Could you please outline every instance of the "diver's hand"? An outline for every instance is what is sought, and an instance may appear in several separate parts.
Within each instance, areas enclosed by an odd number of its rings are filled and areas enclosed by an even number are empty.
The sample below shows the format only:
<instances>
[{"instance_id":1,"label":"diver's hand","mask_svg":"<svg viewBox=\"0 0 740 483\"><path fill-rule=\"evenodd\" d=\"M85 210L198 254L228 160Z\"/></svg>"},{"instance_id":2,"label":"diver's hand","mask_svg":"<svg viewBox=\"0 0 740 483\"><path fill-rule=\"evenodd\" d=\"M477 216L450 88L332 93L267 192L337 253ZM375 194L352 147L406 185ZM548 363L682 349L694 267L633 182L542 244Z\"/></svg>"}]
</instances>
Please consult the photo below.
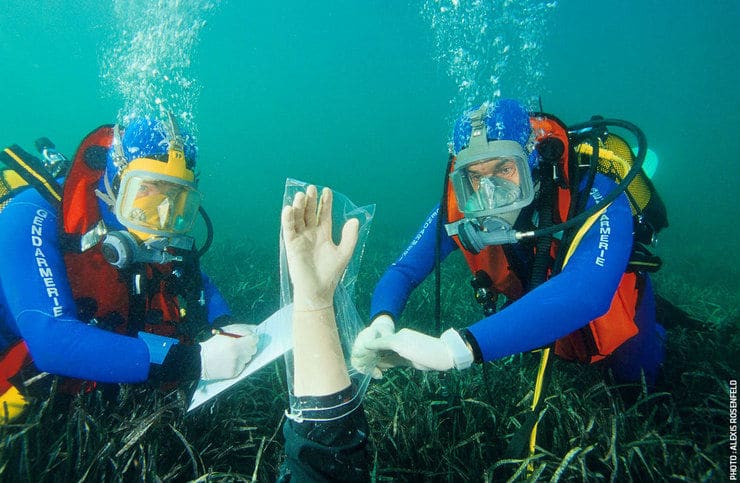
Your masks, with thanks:
<instances>
[{"instance_id":1,"label":"diver's hand","mask_svg":"<svg viewBox=\"0 0 740 483\"><path fill-rule=\"evenodd\" d=\"M445 371L453 368L464 369L470 366L473 360L473 355L464 340L454 329L450 329L437 338L409 329L401 329L398 333L369 341L364 345L369 349L379 351L391 351L407 361L409 365L421 370L430 370Z\"/></svg>"},{"instance_id":2,"label":"diver's hand","mask_svg":"<svg viewBox=\"0 0 740 483\"><path fill-rule=\"evenodd\" d=\"M299 192L295 197L292 205L283 208L281 219L283 237L290 276L294 287L294 310L314 310L323 308L332 304L334 291L353 253L358 237L358 220L350 219L343 227L339 245L334 244L332 238L332 203L333 195L331 189L323 188L320 203L315 185L309 185L305 193Z\"/></svg>"},{"instance_id":3,"label":"diver's hand","mask_svg":"<svg viewBox=\"0 0 740 483\"><path fill-rule=\"evenodd\" d=\"M245 324L231 324L220 328L225 334L217 334L201 343L201 379L206 380L231 379L237 376L241 373L257 351L258 338L252 329L256 326Z\"/></svg>"},{"instance_id":4,"label":"diver's hand","mask_svg":"<svg viewBox=\"0 0 740 483\"><path fill-rule=\"evenodd\" d=\"M369 374L375 379L382 379L382 370L398 365L394 361L384 360L380 351L367 347L368 343L379 338L389 336L395 333L395 327L393 319L388 314L382 314L374 319L370 325L361 331L357 336L353 344L351 356L351 364L358 371L364 374Z\"/></svg>"}]
</instances>

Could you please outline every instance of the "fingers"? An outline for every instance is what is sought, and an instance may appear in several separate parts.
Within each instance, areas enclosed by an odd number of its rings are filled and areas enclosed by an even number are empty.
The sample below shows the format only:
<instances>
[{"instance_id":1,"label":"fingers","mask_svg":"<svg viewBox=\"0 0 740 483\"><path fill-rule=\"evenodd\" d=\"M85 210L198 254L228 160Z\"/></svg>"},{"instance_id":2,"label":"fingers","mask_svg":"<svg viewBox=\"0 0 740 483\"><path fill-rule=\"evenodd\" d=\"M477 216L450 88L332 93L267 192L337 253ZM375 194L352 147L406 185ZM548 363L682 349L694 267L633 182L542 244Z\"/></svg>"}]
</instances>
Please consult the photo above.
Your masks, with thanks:
<instances>
[{"instance_id":1,"label":"fingers","mask_svg":"<svg viewBox=\"0 0 740 483\"><path fill-rule=\"evenodd\" d=\"M327 223L331 223L332 219L331 215L332 213L333 197L333 193L331 189L325 187L322 189L320 203L318 207L318 216L319 218L318 223L321 224ZM313 188L315 192L316 187L312 185L308 188Z\"/></svg>"},{"instance_id":2,"label":"fingers","mask_svg":"<svg viewBox=\"0 0 740 483\"><path fill-rule=\"evenodd\" d=\"M295 196L292 205L288 205L284 207L281 213L281 222L285 239L289 241L295 238L297 234L303 231L306 225L305 221L306 205L306 194L302 192L298 192Z\"/></svg>"},{"instance_id":3,"label":"fingers","mask_svg":"<svg viewBox=\"0 0 740 483\"><path fill-rule=\"evenodd\" d=\"M282 208L281 217L281 223L283 232L283 236L286 241L290 241L294 239L296 235L295 222L294 220L295 214L294 210L292 206L286 206Z\"/></svg>"},{"instance_id":4,"label":"fingers","mask_svg":"<svg viewBox=\"0 0 740 483\"><path fill-rule=\"evenodd\" d=\"M303 214L305 226L308 227L312 227L317 225L317 211L318 195L316 185L309 185L306 190L305 197L305 209ZM297 194L295 198L299 198Z\"/></svg>"},{"instance_id":5,"label":"fingers","mask_svg":"<svg viewBox=\"0 0 740 483\"><path fill-rule=\"evenodd\" d=\"M352 218L344 224L342 231L341 239L338 248L341 260L346 263L351 258L358 240L359 232L359 220Z\"/></svg>"},{"instance_id":6,"label":"fingers","mask_svg":"<svg viewBox=\"0 0 740 483\"><path fill-rule=\"evenodd\" d=\"M306 193L302 192L297 192L292 204L292 208L294 213L293 218L293 223L296 231L300 232L304 230L306 225L305 220L306 205L307 205L306 197Z\"/></svg>"},{"instance_id":7,"label":"fingers","mask_svg":"<svg viewBox=\"0 0 740 483\"><path fill-rule=\"evenodd\" d=\"M332 220L333 193L329 188L325 187L322 190L320 202L318 208L318 217L317 224L324 233L327 239L331 240L332 234Z\"/></svg>"},{"instance_id":8,"label":"fingers","mask_svg":"<svg viewBox=\"0 0 740 483\"><path fill-rule=\"evenodd\" d=\"M320 223L328 224L329 233L331 233L331 190L324 188L322 192L321 203L319 204L317 189L315 185L309 185L304 192L298 192L296 193L292 204L284 207L281 214L281 219L284 235L290 239L308 227L316 226Z\"/></svg>"},{"instance_id":9,"label":"fingers","mask_svg":"<svg viewBox=\"0 0 740 483\"><path fill-rule=\"evenodd\" d=\"M392 334L387 336L381 337L371 340L366 341L364 344L364 348L373 351L395 351L396 334Z\"/></svg>"},{"instance_id":10,"label":"fingers","mask_svg":"<svg viewBox=\"0 0 740 483\"><path fill-rule=\"evenodd\" d=\"M281 221L284 237L288 240L292 240L295 236L303 231L307 227L316 226L319 221L317 211L318 197L316 185L309 185L305 192L298 192L296 193L292 204L284 207L281 213ZM331 203L328 208L331 209Z\"/></svg>"}]
</instances>

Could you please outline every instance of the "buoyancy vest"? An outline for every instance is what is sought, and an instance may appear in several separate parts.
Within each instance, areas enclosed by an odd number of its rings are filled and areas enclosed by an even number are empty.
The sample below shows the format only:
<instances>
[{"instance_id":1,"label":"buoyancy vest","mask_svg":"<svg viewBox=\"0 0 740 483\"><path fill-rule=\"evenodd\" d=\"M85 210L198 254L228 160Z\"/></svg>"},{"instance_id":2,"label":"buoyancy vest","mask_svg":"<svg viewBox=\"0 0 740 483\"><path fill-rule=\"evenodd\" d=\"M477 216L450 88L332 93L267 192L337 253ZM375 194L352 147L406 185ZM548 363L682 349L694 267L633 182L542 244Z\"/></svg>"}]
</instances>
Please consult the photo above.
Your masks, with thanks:
<instances>
[{"instance_id":1,"label":"buoyancy vest","mask_svg":"<svg viewBox=\"0 0 740 483\"><path fill-rule=\"evenodd\" d=\"M638 330L634 320L639 293L639 276L634 273L625 273L620 281L608 311L602 316L589 322L586 326L556 341L555 353L565 359L592 363L604 359L625 341L637 334ZM565 148L555 164L543 168L555 170L552 174L545 172L544 176L553 176L555 181L553 193L540 193L540 196L552 196L553 205L552 216L554 225L566 221L571 210L571 196L570 185L574 168L569 161L572 154L566 127L552 115L538 114L529 117L535 137L535 146L550 138L554 138L562 142ZM452 238L461 250L472 273L476 275L483 271L491 280L489 289L496 295L503 294L510 302L524 296L524 285L512 268L503 246L487 246L477 255L465 248L456 234ZM464 218L458 207L454 191L448 181L446 207L446 222L451 223ZM550 249L550 256L556 260L559 250L567 249L554 237ZM450 170L455 169L453 160ZM552 270L548 270L548 277L552 274Z\"/></svg>"},{"instance_id":2,"label":"buoyancy vest","mask_svg":"<svg viewBox=\"0 0 740 483\"><path fill-rule=\"evenodd\" d=\"M102 219L95 191L105 171L106 154L113 140L113 126L107 125L95 130L84 138L73 159L72 166L65 182L61 208L65 263L79 318L84 321L91 321L118 333L134 335L140 330L187 341L190 337L190 327L184 327L185 308L190 326L204 322L206 317L202 299L196 303L202 291L202 279L196 257L174 270L173 264L136 264L132 269L118 270L104 259L100 242L83 251L80 247L80 237L96 229Z\"/></svg>"}]
</instances>

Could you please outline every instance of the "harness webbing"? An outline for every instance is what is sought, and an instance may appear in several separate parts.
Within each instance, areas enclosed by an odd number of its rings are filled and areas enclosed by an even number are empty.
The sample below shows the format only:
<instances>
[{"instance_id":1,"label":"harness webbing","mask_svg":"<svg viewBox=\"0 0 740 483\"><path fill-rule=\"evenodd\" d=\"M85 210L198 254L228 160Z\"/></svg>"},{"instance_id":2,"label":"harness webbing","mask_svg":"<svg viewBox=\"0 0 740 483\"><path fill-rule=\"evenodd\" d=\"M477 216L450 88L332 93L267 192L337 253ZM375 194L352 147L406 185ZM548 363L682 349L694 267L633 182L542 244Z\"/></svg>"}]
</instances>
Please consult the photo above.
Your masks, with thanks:
<instances>
[{"instance_id":1,"label":"harness webbing","mask_svg":"<svg viewBox=\"0 0 740 483\"><path fill-rule=\"evenodd\" d=\"M533 423L529 443L529 456L533 456L536 448L536 444L538 421L537 421L539 410L541 406L541 396L548 381L550 357L550 347L546 347L541 350L541 355L540 364L535 383L535 388L531 407ZM610 204L587 219L581 228L576 233L566 253L563 264L564 268L585 234L606 210ZM530 463L529 471L534 471L533 467Z\"/></svg>"},{"instance_id":2,"label":"harness webbing","mask_svg":"<svg viewBox=\"0 0 740 483\"><path fill-rule=\"evenodd\" d=\"M62 195L62 187L56 182L40 160L25 151L17 145L13 145L3 150L0 154L0 161L4 162L8 167L12 169L30 185L36 188L42 196L55 206L60 206Z\"/></svg>"}]
</instances>

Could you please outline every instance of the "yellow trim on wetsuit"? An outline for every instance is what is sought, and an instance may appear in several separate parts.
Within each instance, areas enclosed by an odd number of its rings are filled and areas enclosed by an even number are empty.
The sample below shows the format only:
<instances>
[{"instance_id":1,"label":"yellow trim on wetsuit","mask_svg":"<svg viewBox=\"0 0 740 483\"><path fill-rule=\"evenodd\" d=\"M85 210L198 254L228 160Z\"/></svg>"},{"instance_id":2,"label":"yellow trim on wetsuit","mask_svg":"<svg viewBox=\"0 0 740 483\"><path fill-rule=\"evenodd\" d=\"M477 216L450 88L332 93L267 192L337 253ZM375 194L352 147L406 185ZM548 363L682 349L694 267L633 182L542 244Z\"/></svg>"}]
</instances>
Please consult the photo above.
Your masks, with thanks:
<instances>
[{"instance_id":1,"label":"yellow trim on wetsuit","mask_svg":"<svg viewBox=\"0 0 740 483\"><path fill-rule=\"evenodd\" d=\"M0 426L11 423L23 413L29 404L29 403L19 391L16 387L12 386L0 396Z\"/></svg>"},{"instance_id":2,"label":"yellow trim on wetsuit","mask_svg":"<svg viewBox=\"0 0 740 483\"><path fill-rule=\"evenodd\" d=\"M34 170L9 148L5 148L4 151L7 154L12 158L22 167L41 183L46 189L57 201L61 201L61 195L57 192L54 189L50 184L45 177L41 175Z\"/></svg>"},{"instance_id":3,"label":"yellow trim on wetsuit","mask_svg":"<svg viewBox=\"0 0 740 483\"><path fill-rule=\"evenodd\" d=\"M575 235L564 258L563 267L565 266L581 241L584 235L606 210L612 203L598 211L587 219ZM542 395L542 389L546 368L549 361L550 349L551 348L547 347L541 350L541 358L536 379L534 392L531 410L534 411ZM538 421L534 423L530 436L529 449L529 457L533 456L535 451ZM528 473L534 471L534 467L531 463L528 467Z\"/></svg>"}]
</instances>

